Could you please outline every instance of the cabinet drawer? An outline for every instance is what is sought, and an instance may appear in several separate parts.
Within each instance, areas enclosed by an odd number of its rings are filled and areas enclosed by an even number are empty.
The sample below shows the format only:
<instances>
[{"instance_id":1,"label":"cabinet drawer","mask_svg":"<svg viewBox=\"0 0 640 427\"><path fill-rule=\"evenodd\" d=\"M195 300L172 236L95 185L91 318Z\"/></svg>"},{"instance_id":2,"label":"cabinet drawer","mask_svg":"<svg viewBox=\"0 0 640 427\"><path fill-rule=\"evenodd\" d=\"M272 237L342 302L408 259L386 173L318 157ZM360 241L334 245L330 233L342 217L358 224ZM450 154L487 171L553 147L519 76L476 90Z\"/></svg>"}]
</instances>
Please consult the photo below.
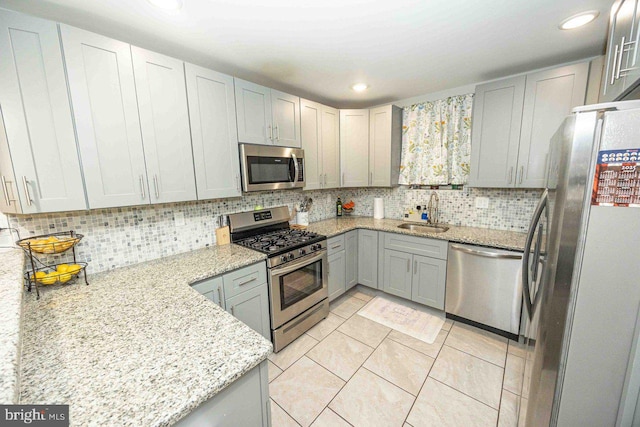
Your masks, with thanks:
<instances>
[{"instance_id":1,"label":"cabinet drawer","mask_svg":"<svg viewBox=\"0 0 640 427\"><path fill-rule=\"evenodd\" d=\"M342 235L335 236L327 240L328 255L330 256L331 255L344 249L345 247L345 241L344 234L340 234Z\"/></svg>"},{"instance_id":2,"label":"cabinet drawer","mask_svg":"<svg viewBox=\"0 0 640 427\"><path fill-rule=\"evenodd\" d=\"M441 240L403 235L391 233L385 233L384 242L385 249L390 249L398 251L440 259L447 259L447 254L448 242L445 240Z\"/></svg>"},{"instance_id":3,"label":"cabinet drawer","mask_svg":"<svg viewBox=\"0 0 640 427\"><path fill-rule=\"evenodd\" d=\"M242 268L223 275L224 290L225 298L229 298L251 289L252 289L267 282L266 267L264 262L260 262L247 267Z\"/></svg>"}]
</instances>

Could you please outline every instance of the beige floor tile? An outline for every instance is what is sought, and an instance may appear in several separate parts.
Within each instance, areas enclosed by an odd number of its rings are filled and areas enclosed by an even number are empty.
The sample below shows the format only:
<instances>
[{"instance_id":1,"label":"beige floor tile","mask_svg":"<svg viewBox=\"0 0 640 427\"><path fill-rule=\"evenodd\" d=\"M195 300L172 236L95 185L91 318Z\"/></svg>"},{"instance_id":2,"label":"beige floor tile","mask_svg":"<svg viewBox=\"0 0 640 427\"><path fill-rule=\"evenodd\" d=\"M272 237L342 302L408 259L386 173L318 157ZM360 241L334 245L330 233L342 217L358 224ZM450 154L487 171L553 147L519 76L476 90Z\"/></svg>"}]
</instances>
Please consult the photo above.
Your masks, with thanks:
<instances>
[{"instance_id":1,"label":"beige floor tile","mask_svg":"<svg viewBox=\"0 0 640 427\"><path fill-rule=\"evenodd\" d=\"M335 314L345 319L347 319L357 312L361 308L367 303L361 299L349 295L345 295L330 303L330 311Z\"/></svg>"},{"instance_id":2,"label":"beige floor tile","mask_svg":"<svg viewBox=\"0 0 640 427\"><path fill-rule=\"evenodd\" d=\"M272 400L270 399L271 416L272 426L283 427L300 427L300 425L292 418L280 407Z\"/></svg>"},{"instance_id":3,"label":"beige floor tile","mask_svg":"<svg viewBox=\"0 0 640 427\"><path fill-rule=\"evenodd\" d=\"M315 339L319 341L325 338L346 320L330 312L327 317L312 328L308 331L306 333Z\"/></svg>"},{"instance_id":4,"label":"beige floor tile","mask_svg":"<svg viewBox=\"0 0 640 427\"><path fill-rule=\"evenodd\" d=\"M304 427L309 426L344 385L343 381L307 357L302 357L284 372L269 385L271 398L299 423Z\"/></svg>"},{"instance_id":5,"label":"beige floor tile","mask_svg":"<svg viewBox=\"0 0 640 427\"><path fill-rule=\"evenodd\" d=\"M517 427L517 408L519 397L516 395L506 390L503 390L502 395L499 413L498 427Z\"/></svg>"},{"instance_id":6,"label":"beige floor tile","mask_svg":"<svg viewBox=\"0 0 640 427\"><path fill-rule=\"evenodd\" d=\"M503 388L515 394L520 395L522 388L524 365L524 359L512 354L508 354L505 369L505 374L503 384Z\"/></svg>"},{"instance_id":7,"label":"beige floor tile","mask_svg":"<svg viewBox=\"0 0 640 427\"><path fill-rule=\"evenodd\" d=\"M508 353L513 354L519 357L525 358L526 357L526 353L524 344L518 343L519 342L513 340L509 340L508 345Z\"/></svg>"},{"instance_id":8,"label":"beige floor tile","mask_svg":"<svg viewBox=\"0 0 640 427\"><path fill-rule=\"evenodd\" d=\"M433 358L436 358L449 332L445 330L441 330L433 344L430 344L407 335L395 330L393 330L389 333L388 338L405 345L413 349Z\"/></svg>"},{"instance_id":9,"label":"beige floor tile","mask_svg":"<svg viewBox=\"0 0 640 427\"><path fill-rule=\"evenodd\" d=\"M447 331L449 331L455 322L454 321L450 319L446 319L444 324L442 328L443 329Z\"/></svg>"},{"instance_id":10,"label":"beige floor tile","mask_svg":"<svg viewBox=\"0 0 640 427\"><path fill-rule=\"evenodd\" d=\"M431 370L429 376L494 408L499 408L504 370L496 365L445 345L442 349Z\"/></svg>"},{"instance_id":11,"label":"beige floor tile","mask_svg":"<svg viewBox=\"0 0 640 427\"><path fill-rule=\"evenodd\" d=\"M482 427L495 426L498 418L498 411L482 403L431 378L428 377L407 419L412 427L431 427L435 426L452 427Z\"/></svg>"},{"instance_id":12,"label":"beige floor tile","mask_svg":"<svg viewBox=\"0 0 640 427\"><path fill-rule=\"evenodd\" d=\"M319 342L317 340L305 334L302 335L278 353L273 353L268 356L268 359L281 369L285 370L305 354Z\"/></svg>"},{"instance_id":13,"label":"beige floor tile","mask_svg":"<svg viewBox=\"0 0 640 427\"><path fill-rule=\"evenodd\" d=\"M269 360L268 361L268 381L270 382L282 373L283 371L279 368L273 363Z\"/></svg>"},{"instance_id":14,"label":"beige floor tile","mask_svg":"<svg viewBox=\"0 0 640 427\"><path fill-rule=\"evenodd\" d=\"M374 349L338 331L335 331L307 353L307 356L344 380L347 381L351 378L374 350Z\"/></svg>"},{"instance_id":15,"label":"beige floor tile","mask_svg":"<svg viewBox=\"0 0 640 427\"><path fill-rule=\"evenodd\" d=\"M351 425L343 419L330 409L326 408L314 422L310 427L350 427ZM277 427L277 425L273 423L273 427Z\"/></svg>"},{"instance_id":16,"label":"beige floor tile","mask_svg":"<svg viewBox=\"0 0 640 427\"><path fill-rule=\"evenodd\" d=\"M433 364L434 359L401 344L386 338L367 360L364 367L412 394L417 396Z\"/></svg>"},{"instance_id":17,"label":"beige floor tile","mask_svg":"<svg viewBox=\"0 0 640 427\"><path fill-rule=\"evenodd\" d=\"M381 343L391 330L390 328L358 315L352 317L341 325L337 330L346 334L374 348L378 346Z\"/></svg>"},{"instance_id":18,"label":"beige floor tile","mask_svg":"<svg viewBox=\"0 0 640 427\"><path fill-rule=\"evenodd\" d=\"M495 364L504 368L507 349L507 339L486 331L461 323L456 323L452 328L447 337L445 344Z\"/></svg>"},{"instance_id":19,"label":"beige floor tile","mask_svg":"<svg viewBox=\"0 0 640 427\"><path fill-rule=\"evenodd\" d=\"M356 426L385 427L401 426L414 401L414 397L408 393L365 369L361 368L331 402L329 407L350 423Z\"/></svg>"},{"instance_id":20,"label":"beige floor tile","mask_svg":"<svg viewBox=\"0 0 640 427\"><path fill-rule=\"evenodd\" d=\"M354 287L347 292L348 295L361 299L366 302L367 302L374 298L376 294L376 292L365 287Z\"/></svg>"},{"instance_id":21,"label":"beige floor tile","mask_svg":"<svg viewBox=\"0 0 640 427\"><path fill-rule=\"evenodd\" d=\"M521 398L519 410L518 415L518 425L520 426L524 426L526 418L527 412L528 399L524 398Z\"/></svg>"}]
</instances>

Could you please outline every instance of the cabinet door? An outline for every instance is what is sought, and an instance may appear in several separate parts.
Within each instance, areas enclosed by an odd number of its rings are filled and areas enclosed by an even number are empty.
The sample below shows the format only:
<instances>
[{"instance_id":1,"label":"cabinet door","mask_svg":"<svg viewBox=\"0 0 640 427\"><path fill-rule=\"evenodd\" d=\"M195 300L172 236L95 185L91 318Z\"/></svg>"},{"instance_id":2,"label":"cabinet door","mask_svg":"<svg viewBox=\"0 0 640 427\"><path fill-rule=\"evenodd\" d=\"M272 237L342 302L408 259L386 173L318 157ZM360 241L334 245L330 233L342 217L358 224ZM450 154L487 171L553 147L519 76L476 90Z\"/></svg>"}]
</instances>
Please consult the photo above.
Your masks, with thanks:
<instances>
[{"instance_id":1,"label":"cabinet door","mask_svg":"<svg viewBox=\"0 0 640 427\"><path fill-rule=\"evenodd\" d=\"M238 148L233 77L191 64L185 62L185 69L193 151L198 200L224 198L241 196Z\"/></svg>"},{"instance_id":2,"label":"cabinet door","mask_svg":"<svg viewBox=\"0 0 640 427\"><path fill-rule=\"evenodd\" d=\"M266 284L257 287L227 299L226 304L227 311L267 339L271 341L271 335L269 315L268 288Z\"/></svg>"},{"instance_id":3,"label":"cabinet door","mask_svg":"<svg viewBox=\"0 0 640 427\"><path fill-rule=\"evenodd\" d=\"M0 212L7 213L22 213L17 193L16 181L11 160L8 143L6 136L4 124L0 109L0 184L2 193L0 196Z\"/></svg>"},{"instance_id":4,"label":"cabinet door","mask_svg":"<svg viewBox=\"0 0 640 427\"><path fill-rule=\"evenodd\" d=\"M340 110L340 144L341 172L342 176L341 187L364 187L369 186L369 110Z\"/></svg>"},{"instance_id":5,"label":"cabinet door","mask_svg":"<svg viewBox=\"0 0 640 427\"><path fill-rule=\"evenodd\" d=\"M223 280L221 276L211 278L192 284L191 287L198 292L222 308L224 308L223 284Z\"/></svg>"},{"instance_id":6,"label":"cabinet door","mask_svg":"<svg viewBox=\"0 0 640 427\"><path fill-rule=\"evenodd\" d=\"M373 288L378 288L378 270L377 266L378 252L378 232L370 230L358 230L358 283Z\"/></svg>"},{"instance_id":7,"label":"cabinet door","mask_svg":"<svg viewBox=\"0 0 640 427\"><path fill-rule=\"evenodd\" d=\"M66 25L60 24L60 28L76 127L90 209L145 204L149 203L145 164L138 113L130 45Z\"/></svg>"},{"instance_id":8,"label":"cabinet door","mask_svg":"<svg viewBox=\"0 0 640 427\"><path fill-rule=\"evenodd\" d=\"M300 98L283 92L278 91L271 89L271 97L273 120L272 119L273 127L274 145L283 146L301 148L300 111Z\"/></svg>"},{"instance_id":9,"label":"cabinet door","mask_svg":"<svg viewBox=\"0 0 640 427\"><path fill-rule=\"evenodd\" d=\"M413 257L413 276L411 294L411 299L416 302L430 306L440 310L444 310L445 289L446 277L446 260L437 259L415 255Z\"/></svg>"},{"instance_id":10,"label":"cabinet door","mask_svg":"<svg viewBox=\"0 0 640 427\"><path fill-rule=\"evenodd\" d=\"M516 186L527 188L541 188L545 185L548 155L550 140L572 108L577 106L584 105L589 68L589 63L585 62L527 75L518 161Z\"/></svg>"},{"instance_id":11,"label":"cabinet door","mask_svg":"<svg viewBox=\"0 0 640 427\"><path fill-rule=\"evenodd\" d=\"M267 145L271 145L274 137L272 125L272 118L270 89L253 83L238 79L234 79L236 99L236 105L238 136L238 142Z\"/></svg>"},{"instance_id":12,"label":"cabinet door","mask_svg":"<svg viewBox=\"0 0 640 427\"><path fill-rule=\"evenodd\" d=\"M385 249L384 254L384 267L383 290L388 293L405 298L410 299L412 291L412 265L413 255L392 250Z\"/></svg>"},{"instance_id":13,"label":"cabinet door","mask_svg":"<svg viewBox=\"0 0 640 427\"><path fill-rule=\"evenodd\" d=\"M634 36L632 32L633 31L634 17L637 0L622 0L618 5L617 10L611 12L609 35L607 50L606 78L602 81L602 89L600 98L600 102L614 101L627 88L627 78L622 70L626 69L629 63L633 63L638 49L637 45L628 44Z\"/></svg>"},{"instance_id":14,"label":"cabinet door","mask_svg":"<svg viewBox=\"0 0 640 427\"><path fill-rule=\"evenodd\" d=\"M184 65L182 61L133 46L131 46L142 135L148 178L152 192L150 198L153 203L164 203L196 200L196 188L185 82Z\"/></svg>"},{"instance_id":15,"label":"cabinet door","mask_svg":"<svg viewBox=\"0 0 640 427\"><path fill-rule=\"evenodd\" d=\"M8 11L2 10L0 15L0 104L14 172L18 182L12 179L11 187L17 191L21 204L20 213L30 213L77 210L87 208L74 131L60 44L56 23ZM19 208L17 199L14 207Z\"/></svg>"},{"instance_id":16,"label":"cabinet door","mask_svg":"<svg viewBox=\"0 0 640 427\"><path fill-rule=\"evenodd\" d=\"M339 110L326 106L322 106L321 133L321 148L323 183L323 188L336 188L340 187L340 116ZM306 159L306 151L305 153L305 161Z\"/></svg>"},{"instance_id":17,"label":"cabinet door","mask_svg":"<svg viewBox=\"0 0 640 427\"><path fill-rule=\"evenodd\" d=\"M358 281L358 230L354 230L345 234L345 252L346 260L345 258L346 268L346 288L347 290L357 285Z\"/></svg>"},{"instance_id":18,"label":"cabinet door","mask_svg":"<svg viewBox=\"0 0 640 427\"><path fill-rule=\"evenodd\" d=\"M346 260L345 251L343 250L328 256L329 273L328 276L328 285L329 299L330 301L345 293L346 289Z\"/></svg>"},{"instance_id":19,"label":"cabinet door","mask_svg":"<svg viewBox=\"0 0 640 427\"><path fill-rule=\"evenodd\" d=\"M469 185L473 187L513 187L515 182L515 170L517 162L526 76L520 76L482 85L476 87L473 110L471 168L469 180Z\"/></svg>"},{"instance_id":20,"label":"cabinet door","mask_svg":"<svg viewBox=\"0 0 640 427\"><path fill-rule=\"evenodd\" d=\"M302 99L300 102L301 116L301 140L304 153L305 183L305 190L312 190L322 188L322 164L321 135L322 123L321 125L322 109L322 105L314 102Z\"/></svg>"}]
</instances>

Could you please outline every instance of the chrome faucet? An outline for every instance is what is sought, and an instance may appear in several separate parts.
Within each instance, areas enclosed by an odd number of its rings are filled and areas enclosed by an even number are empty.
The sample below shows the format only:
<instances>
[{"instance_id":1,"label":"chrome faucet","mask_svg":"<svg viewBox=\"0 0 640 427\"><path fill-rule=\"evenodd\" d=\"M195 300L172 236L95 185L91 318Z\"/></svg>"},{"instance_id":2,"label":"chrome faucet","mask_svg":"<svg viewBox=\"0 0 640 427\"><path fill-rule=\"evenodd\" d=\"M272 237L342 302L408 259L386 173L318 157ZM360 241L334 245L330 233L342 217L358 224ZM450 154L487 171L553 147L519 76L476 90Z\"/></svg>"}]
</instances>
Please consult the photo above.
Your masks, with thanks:
<instances>
[{"instance_id":1,"label":"chrome faucet","mask_svg":"<svg viewBox=\"0 0 640 427\"><path fill-rule=\"evenodd\" d=\"M431 194L428 205L428 223L433 224L437 224L439 219L438 218L438 212L439 198L437 192L433 191ZM434 202L435 199L435 204Z\"/></svg>"}]
</instances>

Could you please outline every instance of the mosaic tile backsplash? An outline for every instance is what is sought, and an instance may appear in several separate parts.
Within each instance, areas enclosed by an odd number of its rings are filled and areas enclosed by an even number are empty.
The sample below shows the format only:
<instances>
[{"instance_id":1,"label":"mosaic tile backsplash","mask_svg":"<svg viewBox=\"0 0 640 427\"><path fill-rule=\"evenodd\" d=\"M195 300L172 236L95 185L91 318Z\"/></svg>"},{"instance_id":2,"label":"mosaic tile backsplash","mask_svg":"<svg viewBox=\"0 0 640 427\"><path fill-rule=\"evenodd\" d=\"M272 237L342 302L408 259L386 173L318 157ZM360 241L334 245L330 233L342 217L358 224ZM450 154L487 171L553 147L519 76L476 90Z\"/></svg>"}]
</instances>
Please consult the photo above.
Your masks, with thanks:
<instances>
[{"instance_id":1,"label":"mosaic tile backsplash","mask_svg":"<svg viewBox=\"0 0 640 427\"><path fill-rule=\"evenodd\" d=\"M412 189L402 186L394 189L376 188L342 189L310 191L294 190L252 193L240 198L106 209L35 215L8 215L8 225L19 230L21 237L25 237L59 231L73 230L84 235L84 240L77 246L78 260L89 262L89 272L98 272L205 247L215 244L216 219L218 215L250 210L259 205L266 207L286 205L291 209L309 196L314 200L309 214L311 222L334 217L336 200L339 195L344 203L352 199L356 205L354 215L373 216L373 198L382 197L385 201L385 217L400 219L409 207L427 204L432 190ZM440 223L525 232L540 194L540 190L488 189L465 189L461 190L437 190L440 201ZM475 197L486 197L490 200L488 209L475 208ZM181 212L184 216L184 225L175 225L175 214Z\"/></svg>"}]
</instances>

